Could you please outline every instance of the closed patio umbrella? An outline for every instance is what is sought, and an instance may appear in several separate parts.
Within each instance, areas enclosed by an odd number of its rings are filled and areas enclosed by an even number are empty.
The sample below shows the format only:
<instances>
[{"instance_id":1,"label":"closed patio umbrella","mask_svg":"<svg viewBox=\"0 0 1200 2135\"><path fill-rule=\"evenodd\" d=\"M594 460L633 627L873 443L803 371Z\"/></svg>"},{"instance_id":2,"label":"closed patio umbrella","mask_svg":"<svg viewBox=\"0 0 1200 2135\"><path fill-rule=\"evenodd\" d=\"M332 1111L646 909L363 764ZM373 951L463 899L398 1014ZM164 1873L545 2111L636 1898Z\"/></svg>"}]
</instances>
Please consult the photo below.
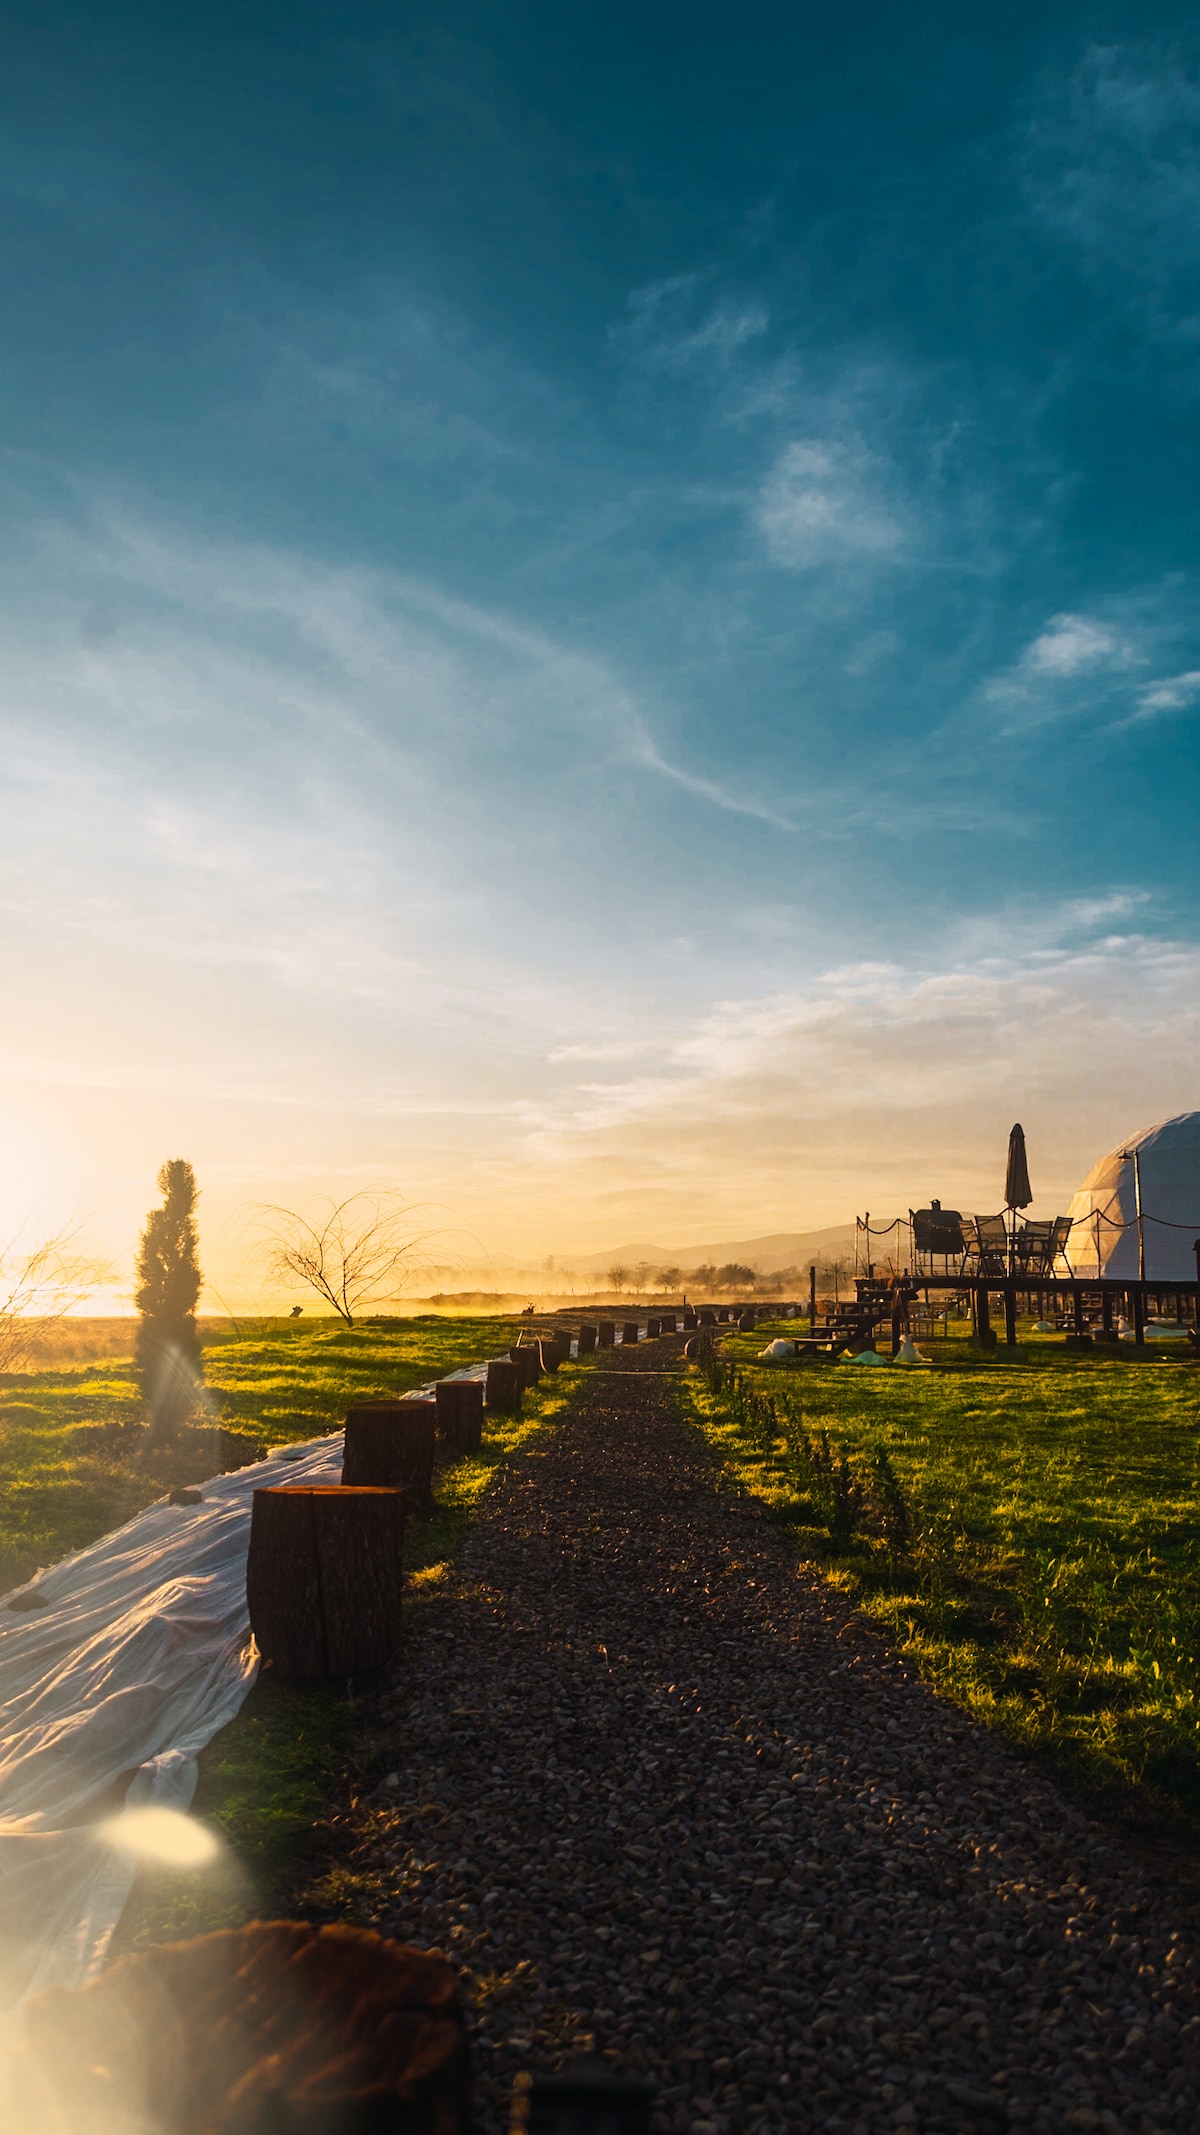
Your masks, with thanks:
<instances>
[{"instance_id":1,"label":"closed patio umbrella","mask_svg":"<svg viewBox=\"0 0 1200 2135\"><path fill-rule=\"evenodd\" d=\"M1017 1122L1010 1131L1004 1193L1006 1210L1014 1212L1009 1238L1008 1252L1009 1274L1013 1273L1017 1246L1015 1210L1029 1206L1033 1197L1030 1183L1023 1126Z\"/></svg>"},{"instance_id":2,"label":"closed patio umbrella","mask_svg":"<svg viewBox=\"0 0 1200 2135\"><path fill-rule=\"evenodd\" d=\"M1012 1210L1028 1207L1033 1199L1029 1176L1023 1127L1017 1122L1010 1131L1004 1195L1005 1206Z\"/></svg>"}]
</instances>

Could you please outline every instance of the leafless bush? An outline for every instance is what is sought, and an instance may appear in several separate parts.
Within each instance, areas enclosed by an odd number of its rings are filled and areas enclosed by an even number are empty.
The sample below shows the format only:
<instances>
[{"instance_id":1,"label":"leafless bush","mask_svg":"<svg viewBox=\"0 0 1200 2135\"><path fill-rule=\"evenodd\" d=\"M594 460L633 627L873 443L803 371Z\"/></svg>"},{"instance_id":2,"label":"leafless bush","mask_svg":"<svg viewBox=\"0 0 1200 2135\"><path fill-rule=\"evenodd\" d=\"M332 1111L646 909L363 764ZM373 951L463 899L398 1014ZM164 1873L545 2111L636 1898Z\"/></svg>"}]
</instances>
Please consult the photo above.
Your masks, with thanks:
<instances>
[{"instance_id":1,"label":"leafless bush","mask_svg":"<svg viewBox=\"0 0 1200 2135\"><path fill-rule=\"evenodd\" d=\"M112 1276L108 1264L84 1245L78 1231L62 1231L25 1253L12 1244L0 1250L0 1372L16 1371L36 1342L43 1339L75 1310L93 1290Z\"/></svg>"},{"instance_id":2,"label":"leafless bush","mask_svg":"<svg viewBox=\"0 0 1200 2135\"><path fill-rule=\"evenodd\" d=\"M392 1302L429 1266L421 1251L437 1234L413 1228L418 1211L390 1192L361 1191L337 1203L326 1202L312 1215L272 1205L259 1211L260 1251L265 1255L269 1277L289 1288L300 1284L313 1291L351 1327L364 1310Z\"/></svg>"}]
</instances>

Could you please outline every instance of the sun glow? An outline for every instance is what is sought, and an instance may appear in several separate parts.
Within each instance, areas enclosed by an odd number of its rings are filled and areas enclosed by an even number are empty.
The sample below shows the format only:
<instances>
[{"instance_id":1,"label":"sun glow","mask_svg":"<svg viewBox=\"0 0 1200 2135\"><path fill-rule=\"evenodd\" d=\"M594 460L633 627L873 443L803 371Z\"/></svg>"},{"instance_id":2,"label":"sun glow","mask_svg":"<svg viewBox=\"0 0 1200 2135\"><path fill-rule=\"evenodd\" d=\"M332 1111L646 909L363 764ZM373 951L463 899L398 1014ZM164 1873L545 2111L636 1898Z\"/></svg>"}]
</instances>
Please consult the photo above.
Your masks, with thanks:
<instances>
[{"instance_id":1,"label":"sun glow","mask_svg":"<svg viewBox=\"0 0 1200 2135\"><path fill-rule=\"evenodd\" d=\"M116 1849L132 1855L140 1862L181 1869L198 1869L213 1865L225 1852L222 1843L213 1831L182 1812L164 1806L146 1805L126 1810L100 1827L98 1836Z\"/></svg>"}]
</instances>

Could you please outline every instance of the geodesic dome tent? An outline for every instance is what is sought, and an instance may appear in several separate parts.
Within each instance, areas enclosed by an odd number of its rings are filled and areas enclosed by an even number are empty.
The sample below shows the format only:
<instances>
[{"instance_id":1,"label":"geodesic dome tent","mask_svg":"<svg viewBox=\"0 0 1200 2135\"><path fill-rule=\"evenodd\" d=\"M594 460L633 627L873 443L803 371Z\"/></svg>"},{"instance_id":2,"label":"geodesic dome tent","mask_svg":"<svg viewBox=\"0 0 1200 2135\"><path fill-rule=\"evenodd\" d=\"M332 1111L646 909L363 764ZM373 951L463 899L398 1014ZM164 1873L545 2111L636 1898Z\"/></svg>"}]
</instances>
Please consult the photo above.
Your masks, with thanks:
<instances>
[{"instance_id":1,"label":"geodesic dome tent","mask_svg":"<svg viewBox=\"0 0 1200 2135\"><path fill-rule=\"evenodd\" d=\"M1083 1277L1099 1273L1111 1279L1139 1279L1136 1154L1139 1177L1147 1281L1195 1281L1197 1270L1194 1242L1200 1235L1200 1111L1183 1113L1131 1136L1095 1165L1071 1202L1069 1212L1074 1221L1067 1253L1074 1272Z\"/></svg>"}]
</instances>

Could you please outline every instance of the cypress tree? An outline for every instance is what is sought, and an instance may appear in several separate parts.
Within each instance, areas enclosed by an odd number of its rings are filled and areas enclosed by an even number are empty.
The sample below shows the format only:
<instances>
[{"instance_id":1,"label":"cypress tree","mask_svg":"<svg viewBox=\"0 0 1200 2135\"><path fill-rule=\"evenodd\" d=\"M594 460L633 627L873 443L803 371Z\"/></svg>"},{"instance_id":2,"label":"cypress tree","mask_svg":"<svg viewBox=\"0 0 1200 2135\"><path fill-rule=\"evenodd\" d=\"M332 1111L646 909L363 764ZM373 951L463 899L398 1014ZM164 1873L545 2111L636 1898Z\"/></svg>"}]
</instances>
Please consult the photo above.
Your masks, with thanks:
<instances>
[{"instance_id":1,"label":"cypress tree","mask_svg":"<svg viewBox=\"0 0 1200 2135\"><path fill-rule=\"evenodd\" d=\"M150 1212L137 1256L135 1301L140 1318L136 1347L137 1370L152 1429L161 1436L170 1436L195 1408L200 1380L200 1339L194 1315L201 1285L195 1212L198 1193L192 1165L178 1157L164 1163L156 1179L164 1204Z\"/></svg>"}]
</instances>

